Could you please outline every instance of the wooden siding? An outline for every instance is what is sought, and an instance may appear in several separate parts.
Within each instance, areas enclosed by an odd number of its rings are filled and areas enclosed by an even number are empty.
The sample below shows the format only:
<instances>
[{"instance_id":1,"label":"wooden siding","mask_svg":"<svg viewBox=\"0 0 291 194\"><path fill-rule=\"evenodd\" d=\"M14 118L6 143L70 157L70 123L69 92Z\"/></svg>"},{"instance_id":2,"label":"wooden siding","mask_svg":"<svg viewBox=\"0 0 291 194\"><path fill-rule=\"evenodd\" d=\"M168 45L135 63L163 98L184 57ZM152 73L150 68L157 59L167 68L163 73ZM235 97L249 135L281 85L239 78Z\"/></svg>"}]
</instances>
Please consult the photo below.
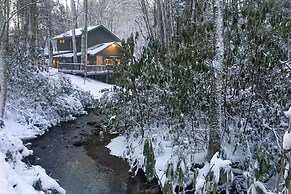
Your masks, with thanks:
<instances>
[{"instance_id":1,"label":"wooden siding","mask_svg":"<svg viewBox=\"0 0 291 194\"><path fill-rule=\"evenodd\" d=\"M93 46L101 43L112 42L120 42L120 39L116 37L110 32L106 30L103 26L101 26L88 32L88 47L92 47Z\"/></svg>"},{"instance_id":2,"label":"wooden siding","mask_svg":"<svg viewBox=\"0 0 291 194\"><path fill-rule=\"evenodd\" d=\"M65 51L72 50L72 39L70 38L61 38L63 39L58 39L57 42L57 47L58 51ZM60 40L64 40L64 43L60 43Z\"/></svg>"}]
</instances>

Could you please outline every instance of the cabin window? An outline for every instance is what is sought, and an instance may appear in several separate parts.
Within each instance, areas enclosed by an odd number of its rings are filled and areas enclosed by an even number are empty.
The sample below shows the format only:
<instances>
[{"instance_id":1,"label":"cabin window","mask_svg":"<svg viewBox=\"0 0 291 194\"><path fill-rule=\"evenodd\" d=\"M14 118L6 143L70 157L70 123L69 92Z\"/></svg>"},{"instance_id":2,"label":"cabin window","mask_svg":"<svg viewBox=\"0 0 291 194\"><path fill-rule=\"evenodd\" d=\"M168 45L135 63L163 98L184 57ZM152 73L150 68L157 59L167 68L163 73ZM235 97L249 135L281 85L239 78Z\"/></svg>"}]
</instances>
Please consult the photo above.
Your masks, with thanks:
<instances>
[{"instance_id":1,"label":"cabin window","mask_svg":"<svg viewBox=\"0 0 291 194\"><path fill-rule=\"evenodd\" d=\"M105 64L114 64L112 59L107 58L106 60L105 58Z\"/></svg>"},{"instance_id":2,"label":"cabin window","mask_svg":"<svg viewBox=\"0 0 291 194\"><path fill-rule=\"evenodd\" d=\"M53 59L53 67L58 67L59 63L60 62L56 59Z\"/></svg>"},{"instance_id":3,"label":"cabin window","mask_svg":"<svg viewBox=\"0 0 291 194\"><path fill-rule=\"evenodd\" d=\"M64 44L66 42L64 41L66 40L62 39L58 41L60 42L58 43Z\"/></svg>"},{"instance_id":4,"label":"cabin window","mask_svg":"<svg viewBox=\"0 0 291 194\"><path fill-rule=\"evenodd\" d=\"M118 66L120 63L120 59L116 59L115 61Z\"/></svg>"}]
</instances>

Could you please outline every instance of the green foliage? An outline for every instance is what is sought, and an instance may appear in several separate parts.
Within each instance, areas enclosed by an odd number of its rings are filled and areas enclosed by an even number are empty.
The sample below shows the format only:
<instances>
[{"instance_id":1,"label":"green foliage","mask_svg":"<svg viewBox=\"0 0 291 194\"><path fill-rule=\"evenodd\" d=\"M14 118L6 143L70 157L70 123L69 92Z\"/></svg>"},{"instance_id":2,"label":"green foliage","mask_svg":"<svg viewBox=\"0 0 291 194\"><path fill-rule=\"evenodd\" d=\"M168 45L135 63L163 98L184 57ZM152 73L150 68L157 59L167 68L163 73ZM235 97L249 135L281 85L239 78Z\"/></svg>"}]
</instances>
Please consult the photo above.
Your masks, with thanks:
<instances>
[{"instance_id":1,"label":"green foliage","mask_svg":"<svg viewBox=\"0 0 291 194\"><path fill-rule=\"evenodd\" d=\"M270 160L268 156L265 152L264 150L260 149L257 152L256 158L257 164L255 167L254 171L254 175L257 181L258 180L259 180L263 182L269 177L270 169Z\"/></svg>"},{"instance_id":2,"label":"green foliage","mask_svg":"<svg viewBox=\"0 0 291 194\"><path fill-rule=\"evenodd\" d=\"M148 181L152 181L155 177L155 165L156 161L155 160L154 151L153 149L151 140L146 139L144 143L144 148L143 152L144 158L145 173L148 179Z\"/></svg>"},{"instance_id":3,"label":"green foliage","mask_svg":"<svg viewBox=\"0 0 291 194\"><path fill-rule=\"evenodd\" d=\"M286 163L290 164L287 166L290 168L286 169L285 170L285 171L288 170L287 174L288 172L288 174L286 178L285 179L285 185L288 191L289 194L291 190L291 178L290 165L291 159L289 158L290 159L286 159Z\"/></svg>"},{"instance_id":4,"label":"green foliage","mask_svg":"<svg viewBox=\"0 0 291 194\"><path fill-rule=\"evenodd\" d=\"M169 161L167 165L166 174L166 182L163 188L163 192L171 194L174 193L173 188L178 188L183 189L184 177L184 173L183 168L185 168L184 163L185 162L183 157L180 157L177 162L176 167L174 170L174 165L173 163Z\"/></svg>"},{"instance_id":5,"label":"green foliage","mask_svg":"<svg viewBox=\"0 0 291 194\"><path fill-rule=\"evenodd\" d=\"M175 180L177 181L177 185L180 186L184 185L183 184L184 173L182 168L183 168L182 166L184 163L183 157L180 157L178 161L176 169Z\"/></svg>"},{"instance_id":6,"label":"green foliage","mask_svg":"<svg viewBox=\"0 0 291 194\"><path fill-rule=\"evenodd\" d=\"M174 169L173 164L172 162L168 162L166 172L166 182L163 188L163 192L166 194L171 194L173 193L173 189L174 173Z\"/></svg>"},{"instance_id":7,"label":"green foliage","mask_svg":"<svg viewBox=\"0 0 291 194\"><path fill-rule=\"evenodd\" d=\"M203 189L206 190L207 193L216 193L217 191L217 185L215 181L214 172L211 170L210 170L207 175L206 180L206 181L205 185Z\"/></svg>"},{"instance_id":8,"label":"green foliage","mask_svg":"<svg viewBox=\"0 0 291 194\"><path fill-rule=\"evenodd\" d=\"M173 186L171 180L167 180L163 188L163 193L166 194L173 194L174 193L172 188Z\"/></svg>"},{"instance_id":9,"label":"green foliage","mask_svg":"<svg viewBox=\"0 0 291 194\"><path fill-rule=\"evenodd\" d=\"M211 1L194 1L195 10L190 20L186 1L182 0L176 2L174 9L176 14L173 19L178 24L176 34L172 36L170 50L160 42L160 37L150 37L145 48L138 59L134 57L136 39L133 35L123 44L127 51L121 65L117 67L116 71L118 87L114 96L112 114L117 116L115 123L117 129L123 128L128 136L150 135L155 132L162 133L157 130L162 126L170 131L164 138L173 142L173 147L178 146L181 153L185 155L206 149L207 133L196 130L208 128L209 106L209 98L211 78L210 71L214 53L214 36L212 8ZM278 1L272 0L252 2L226 3L224 7L225 65L223 79L223 141L235 147L234 152L241 154L240 167L245 170L257 161L258 165L254 173L257 180L265 181L273 179L278 171L278 166L274 165L280 156L279 147L275 140L282 135L282 130L285 126L282 120L282 111L289 107L291 98L290 71L279 61L287 59L287 38L290 26L291 3L287 0ZM165 190L171 192L173 186L185 181L189 173L182 173L181 168L174 169L169 164L167 172L167 180ZM229 190L228 175L221 172L221 184L213 186L217 188L222 185ZM240 178L239 183L243 182L244 188L239 191L243 192L249 185L245 178ZM188 144L184 142L192 142Z\"/></svg>"}]
</instances>

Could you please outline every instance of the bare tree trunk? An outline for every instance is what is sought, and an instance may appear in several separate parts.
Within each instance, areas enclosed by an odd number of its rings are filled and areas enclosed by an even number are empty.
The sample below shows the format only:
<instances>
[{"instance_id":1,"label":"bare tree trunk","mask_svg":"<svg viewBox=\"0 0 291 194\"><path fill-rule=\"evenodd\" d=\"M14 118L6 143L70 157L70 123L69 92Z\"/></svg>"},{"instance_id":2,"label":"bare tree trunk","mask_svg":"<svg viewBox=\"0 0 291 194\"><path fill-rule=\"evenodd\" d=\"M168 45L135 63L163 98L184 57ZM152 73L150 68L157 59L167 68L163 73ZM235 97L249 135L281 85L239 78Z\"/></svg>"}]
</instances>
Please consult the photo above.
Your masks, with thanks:
<instances>
[{"instance_id":1,"label":"bare tree trunk","mask_svg":"<svg viewBox=\"0 0 291 194\"><path fill-rule=\"evenodd\" d=\"M3 119L4 115L6 102L7 90L7 71L8 69L6 60L5 56L4 52L5 53L4 43L1 40L0 47L0 120Z\"/></svg>"},{"instance_id":2,"label":"bare tree trunk","mask_svg":"<svg viewBox=\"0 0 291 194\"><path fill-rule=\"evenodd\" d=\"M222 89L222 77L223 65L224 55L223 22L222 10L223 8L223 0L214 0L214 7L215 33L215 54L213 62L213 80L211 86L211 98L209 114L210 120L210 129L209 140L208 155L208 159L211 159L216 152L220 150L221 136L221 119Z\"/></svg>"},{"instance_id":3,"label":"bare tree trunk","mask_svg":"<svg viewBox=\"0 0 291 194\"><path fill-rule=\"evenodd\" d=\"M84 65L85 65L84 68L85 66L85 70L86 72L87 56L87 32L88 34L87 29L87 18L88 14L87 13L88 9L88 5L87 0L84 0L84 6L83 4L84 8L83 6L84 12L83 10L84 18L83 17L84 26L82 32L82 46L81 50L82 56L81 60Z\"/></svg>"},{"instance_id":4,"label":"bare tree trunk","mask_svg":"<svg viewBox=\"0 0 291 194\"><path fill-rule=\"evenodd\" d=\"M8 43L8 36L9 22L5 21L9 18L9 12L10 2L7 0L5 2L5 7L4 12L0 11L0 30L1 34L0 41L0 120L2 120L4 116L6 103L7 94L8 78L8 61L6 57L7 53Z\"/></svg>"},{"instance_id":5,"label":"bare tree trunk","mask_svg":"<svg viewBox=\"0 0 291 194\"><path fill-rule=\"evenodd\" d=\"M290 46L290 32L288 35L288 46L287 50L288 54L287 57L288 55L288 61L290 61L290 53L291 55Z\"/></svg>"},{"instance_id":6,"label":"bare tree trunk","mask_svg":"<svg viewBox=\"0 0 291 194\"><path fill-rule=\"evenodd\" d=\"M51 42L52 33L51 26L52 28L51 15L51 4L50 0L45 0L45 4L47 12L47 42L48 54L49 60L47 65L48 67L52 65L53 61L53 54Z\"/></svg>"},{"instance_id":7,"label":"bare tree trunk","mask_svg":"<svg viewBox=\"0 0 291 194\"><path fill-rule=\"evenodd\" d=\"M152 30L150 26L149 18L148 13L146 2L146 0L139 0L141 8L143 13L143 17L146 24L147 30L149 34L150 37L152 37L153 33L152 35Z\"/></svg>"},{"instance_id":8,"label":"bare tree trunk","mask_svg":"<svg viewBox=\"0 0 291 194\"><path fill-rule=\"evenodd\" d=\"M5 109L6 103L7 94L8 78L8 62L6 57L5 56L6 51L5 45L1 44L0 47L0 83L0 118L1 120L4 116Z\"/></svg>"},{"instance_id":9,"label":"bare tree trunk","mask_svg":"<svg viewBox=\"0 0 291 194\"><path fill-rule=\"evenodd\" d=\"M17 9L19 9L20 25L19 38L20 36L20 44L23 50L22 50L24 55L29 56L28 43L28 37L20 34L27 34L29 30L29 13L27 5L29 4L29 0L18 0L17 3ZM20 9L23 7L25 7L24 9Z\"/></svg>"},{"instance_id":10,"label":"bare tree trunk","mask_svg":"<svg viewBox=\"0 0 291 194\"><path fill-rule=\"evenodd\" d=\"M161 44L164 48L165 42L165 28L164 24L165 20L164 18L163 9L162 5L161 0L157 0L157 4L158 18L157 25L158 23L158 33L159 31L158 35L161 42Z\"/></svg>"},{"instance_id":11,"label":"bare tree trunk","mask_svg":"<svg viewBox=\"0 0 291 194\"><path fill-rule=\"evenodd\" d=\"M76 41L75 30L77 26L77 18L76 11L75 2L74 0L70 0L71 6L71 11L72 27L72 38L73 54L73 63L77 63L77 50Z\"/></svg>"},{"instance_id":12,"label":"bare tree trunk","mask_svg":"<svg viewBox=\"0 0 291 194\"><path fill-rule=\"evenodd\" d=\"M36 0L32 0L28 3L30 3L29 9L26 10L29 11L29 27L27 36L28 40L27 45L28 53L28 57L32 59L32 60L35 60L36 54L36 34L37 30L36 17ZM36 61L32 61L34 62Z\"/></svg>"}]
</instances>

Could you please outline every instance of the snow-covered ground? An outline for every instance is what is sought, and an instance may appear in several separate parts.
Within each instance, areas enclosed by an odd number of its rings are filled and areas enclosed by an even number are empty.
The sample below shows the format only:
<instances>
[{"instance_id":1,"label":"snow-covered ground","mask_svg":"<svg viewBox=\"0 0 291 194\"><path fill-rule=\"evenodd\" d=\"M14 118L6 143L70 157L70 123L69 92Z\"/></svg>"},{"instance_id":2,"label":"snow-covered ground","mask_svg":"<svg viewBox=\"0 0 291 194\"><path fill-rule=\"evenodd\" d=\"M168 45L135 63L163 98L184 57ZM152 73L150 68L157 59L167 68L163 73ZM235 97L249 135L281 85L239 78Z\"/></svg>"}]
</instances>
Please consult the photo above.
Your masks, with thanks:
<instances>
[{"instance_id":1,"label":"snow-covered ground","mask_svg":"<svg viewBox=\"0 0 291 194\"><path fill-rule=\"evenodd\" d=\"M27 149L23 144L22 139L34 138L38 135L37 132L27 125L18 123L16 118L20 115L16 115L14 111L7 110L4 120L5 126L1 129L0 127L0 194L29 194L40 193L38 194L47 193L51 193L49 192L55 190L61 193L66 193L55 180L51 178L46 174L44 169L39 166L33 166L25 164L22 160L25 156L32 154L32 151ZM70 75L64 75L69 76L73 85L81 90L89 91L94 97L96 100L102 96L101 90L110 88L114 85L107 84L87 78L86 81L81 77ZM52 77L59 73L55 69L51 69L50 73ZM38 190L37 188L42 188Z\"/></svg>"},{"instance_id":2,"label":"snow-covered ground","mask_svg":"<svg viewBox=\"0 0 291 194\"><path fill-rule=\"evenodd\" d=\"M79 88L83 89L85 91L89 92L93 95L95 99L99 99L102 95L102 90L107 89L111 89L114 85L104 83L100 81L95 80L88 78L87 77L85 81L83 77L68 74L64 75L70 77L72 84L75 85ZM51 68L50 71L51 75L52 74L60 73L56 70L58 69Z\"/></svg>"}]
</instances>

